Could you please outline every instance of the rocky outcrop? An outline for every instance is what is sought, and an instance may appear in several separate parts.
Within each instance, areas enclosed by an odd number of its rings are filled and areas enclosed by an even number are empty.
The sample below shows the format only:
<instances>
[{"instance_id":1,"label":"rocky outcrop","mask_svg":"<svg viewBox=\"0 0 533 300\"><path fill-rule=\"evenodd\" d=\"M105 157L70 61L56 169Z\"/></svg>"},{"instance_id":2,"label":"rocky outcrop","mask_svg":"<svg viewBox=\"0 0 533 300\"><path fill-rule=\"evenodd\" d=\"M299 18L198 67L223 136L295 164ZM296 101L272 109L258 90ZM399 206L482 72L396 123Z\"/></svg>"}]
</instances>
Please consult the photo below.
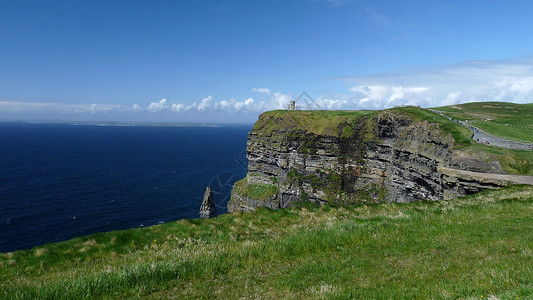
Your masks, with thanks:
<instances>
[{"instance_id":1,"label":"rocky outcrop","mask_svg":"<svg viewBox=\"0 0 533 300\"><path fill-rule=\"evenodd\" d=\"M274 111L262 114L250 134L247 145L248 171L247 177L236 183L228 207L229 211L251 210L257 207L285 208L299 201L312 201L318 203L346 204L376 202L407 202L419 200L442 200L487 189L497 188L508 183L500 178L481 178L450 170L497 174L505 174L497 161L486 161L462 151L448 129L441 128L442 124L430 122L414 114L408 109L393 109L375 113L365 112Z\"/></svg>"},{"instance_id":2,"label":"rocky outcrop","mask_svg":"<svg viewBox=\"0 0 533 300\"><path fill-rule=\"evenodd\" d=\"M200 218L204 219L216 217L217 216L217 212L216 207L210 187L207 187L205 192L204 194L203 201L200 208Z\"/></svg>"}]
</instances>

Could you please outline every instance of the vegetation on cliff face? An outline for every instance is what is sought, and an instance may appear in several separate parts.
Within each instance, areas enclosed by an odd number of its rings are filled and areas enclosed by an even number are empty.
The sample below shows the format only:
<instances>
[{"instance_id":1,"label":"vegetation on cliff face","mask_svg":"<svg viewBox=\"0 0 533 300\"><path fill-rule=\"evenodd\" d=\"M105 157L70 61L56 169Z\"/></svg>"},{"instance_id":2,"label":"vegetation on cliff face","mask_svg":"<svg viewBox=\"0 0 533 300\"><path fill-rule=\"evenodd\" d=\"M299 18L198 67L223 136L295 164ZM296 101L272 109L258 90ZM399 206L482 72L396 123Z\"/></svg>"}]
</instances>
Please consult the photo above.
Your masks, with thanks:
<instances>
[{"instance_id":1,"label":"vegetation on cliff face","mask_svg":"<svg viewBox=\"0 0 533 300\"><path fill-rule=\"evenodd\" d=\"M274 111L263 113L254 126L252 131L269 136L275 131L302 136L306 134L340 137L349 139L360 130L364 131L360 138L369 141L375 138L375 118L390 115L395 117L406 116L413 122L427 122L434 125L430 130L440 133L444 140L448 134L454 138L454 149L463 151L468 154L486 161L499 161L504 171L510 174L533 176L533 151L506 149L477 143L471 140L472 133L469 129L429 110L412 106L394 108L382 111ZM520 140L526 142L533 142L533 104L519 104L495 102L478 102L435 108L458 120L468 120L480 128L499 137Z\"/></svg>"},{"instance_id":2,"label":"vegetation on cliff face","mask_svg":"<svg viewBox=\"0 0 533 300\"><path fill-rule=\"evenodd\" d=\"M461 147L470 146L474 144L471 139L471 131L463 126L456 123L427 109L411 106L398 107L382 111L290 111L283 110L266 112L260 117L253 130L262 133L271 134L273 130L284 131L302 131L318 135L347 136L353 134L353 127L346 125L352 125L380 114L404 114L409 116L412 121L426 121L437 124L441 132L452 134L457 144ZM533 142L533 104L518 104L502 102L477 102L435 108L458 120L468 120L478 127L496 136L527 142ZM484 146L484 150L492 146Z\"/></svg>"},{"instance_id":3,"label":"vegetation on cliff face","mask_svg":"<svg viewBox=\"0 0 533 300\"><path fill-rule=\"evenodd\" d=\"M438 175L438 166L462 169L466 171L519 174L525 175L532 173L533 152L496 148L471 141L472 130L431 110L410 106L377 111L274 111L262 113L253 128L248 143L249 173L246 180L237 185L229 205L230 210L250 210L260 206L275 208L286 207L297 201L308 200L320 203L345 204L380 202L406 202L418 200L439 200L505 184L489 182L472 182ZM278 187L279 193L260 193L257 198L250 197L249 192L239 191L239 186L246 189L254 184L265 184Z\"/></svg>"},{"instance_id":4,"label":"vegetation on cliff face","mask_svg":"<svg viewBox=\"0 0 533 300\"><path fill-rule=\"evenodd\" d=\"M417 122L422 121L426 121L430 123L437 124L437 129L443 136L449 134L453 136L456 147L460 148L469 146L473 143L471 138L472 132L464 126L463 126L451 121L448 119L429 110L410 106L412 107L401 107L392 109L392 111L409 115L413 121Z\"/></svg>"},{"instance_id":5,"label":"vegetation on cliff face","mask_svg":"<svg viewBox=\"0 0 533 300\"><path fill-rule=\"evenodd\" d=\"M431 130L439 133L445 140L447 135L452 135L457 148L469 147L473 144L471 137L471 131L465 127L454 122L429 110L416 107L399 107L381 111L272 111L263 113L255 124L252 131L258 134L269 136L274 132L286 132L288 138L314 135L319 136L328 136L342 138L355 143L371 141L376 138L377 119L384 118L405 118L411 123L426 121L434 125Z\"/></svg>"},{"instance_id":6,"label":"vegetation on cliff face","mask_svg":"<svg viewBox=\"0 0 533 300\"><path fill-rule=\"evenodd\" d=\"M0 254L0 299L161 298L235 298L381 299L412 298L435 299L533 299L533 186L515 186L496 191L484 192L449 201L402 204L358 205L346 207L309 205L275 211L264 208L251 212L229 214L206 220L183 220L140 229L101 233L23 251Z\"/></svg>"},{"instance_id":7,"label":"vegetation on cliff face","mask_svg":"<svg viewBox=\"0 0 533 300\"><path fill-rule=\"evenodd\" d=\"M247 182L247 177L234 184L234 192L235 192L243 196L246 196L255 199L264 200L276 195L279 191L278 185L261 183L249 184Z\"/></svg>"},{"instance_id":8,"label":"vegetation on cliff face","mask_svg":"<svg viewBox=\"0 0 533 300\"><path fill-rule=\"evenodd\" d=\"M283 110L264 112L255 124L252 131L260 134L271 135L273 131L282 132L307 134L311 134L319 136L328 136L350 138L355 132L355 128L363 129L367 139L371 139L375 133L375 117L382 117L386 116L397 117L407 117L413 122L426 120L440 125L439 130L445 134L452 134L457 143L469 145L471 141L470 136L470 131L462 126L428 110L415 107L399 107L381 111L289 111Z\"/></svg>"}]
</instances>

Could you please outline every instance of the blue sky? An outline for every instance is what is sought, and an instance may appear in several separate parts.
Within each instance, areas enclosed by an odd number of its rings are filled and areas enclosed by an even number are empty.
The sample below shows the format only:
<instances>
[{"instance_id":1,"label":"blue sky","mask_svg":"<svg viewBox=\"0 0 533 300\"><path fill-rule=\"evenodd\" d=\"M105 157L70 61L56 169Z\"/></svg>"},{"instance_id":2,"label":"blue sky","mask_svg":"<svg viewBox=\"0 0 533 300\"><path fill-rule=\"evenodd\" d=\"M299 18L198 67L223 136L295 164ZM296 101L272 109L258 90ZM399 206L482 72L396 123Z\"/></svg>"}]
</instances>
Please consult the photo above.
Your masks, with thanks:
<instances>
[{"instance_id":1,"label":"blue sky","mask_svg":"<svg viewBox=\"0 0 533 300\"><path fill-rule=\"evenodd\" d=\"M305 91L315 100L316 107L324 109L378 109L407 104L429 107L474 101L498 100L520 103L533 102L533 1L453 1L279 0L217 1L17 1L1 0L0 5L0 120L34 119L45 120L99 120L169 122L253 122L262 111L283 108Z\"/></svg>"}]
</instances>

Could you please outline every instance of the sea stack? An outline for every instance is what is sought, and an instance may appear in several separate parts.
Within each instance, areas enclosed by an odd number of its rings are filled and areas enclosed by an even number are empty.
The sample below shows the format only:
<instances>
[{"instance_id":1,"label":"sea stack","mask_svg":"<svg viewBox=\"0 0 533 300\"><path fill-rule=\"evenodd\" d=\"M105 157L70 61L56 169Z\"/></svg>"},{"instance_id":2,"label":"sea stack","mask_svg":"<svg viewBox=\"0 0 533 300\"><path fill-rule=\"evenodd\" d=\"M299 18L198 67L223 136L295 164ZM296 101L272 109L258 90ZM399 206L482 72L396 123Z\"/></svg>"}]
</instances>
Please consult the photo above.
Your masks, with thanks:
<instances>
[{"instance_id":1,"label":"sea stack","mask_svg":"<svg viewBox=\"0 0 533 300\"><path fill-rule=\"evenodd\" d=\"M200 208L200 218L204 219L216 217L217 215L216 207L213 199L213 195L211 190L209 186L208 186L204 194L203 201Z\"/></svg>"}]
</instances>

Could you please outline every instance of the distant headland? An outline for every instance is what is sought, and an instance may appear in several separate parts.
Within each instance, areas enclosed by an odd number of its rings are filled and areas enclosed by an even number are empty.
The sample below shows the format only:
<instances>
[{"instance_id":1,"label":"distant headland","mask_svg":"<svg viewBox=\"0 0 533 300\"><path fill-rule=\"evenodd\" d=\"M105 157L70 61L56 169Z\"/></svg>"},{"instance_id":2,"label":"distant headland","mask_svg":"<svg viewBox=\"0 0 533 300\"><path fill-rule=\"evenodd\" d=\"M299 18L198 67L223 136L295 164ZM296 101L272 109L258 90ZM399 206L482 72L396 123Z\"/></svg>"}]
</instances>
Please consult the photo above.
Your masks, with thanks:
<instances>
[{"instance_id":1,"label":"distant headland","mask_svg":"<svg viewBox=\"0 0 533 300\"><path fill-rule=\"evenodd\" d=\"M119 127L130 126L161 127L220 127L224 126L220 124L198 123L189 123L153 122L130 122L108 121L73 121L51 120L34 120L32 121L0 121L0 122L5 123L15 123L38 124L59 124L72 125L95 126L115 126Z\"/></svg>"}]
</instances>

